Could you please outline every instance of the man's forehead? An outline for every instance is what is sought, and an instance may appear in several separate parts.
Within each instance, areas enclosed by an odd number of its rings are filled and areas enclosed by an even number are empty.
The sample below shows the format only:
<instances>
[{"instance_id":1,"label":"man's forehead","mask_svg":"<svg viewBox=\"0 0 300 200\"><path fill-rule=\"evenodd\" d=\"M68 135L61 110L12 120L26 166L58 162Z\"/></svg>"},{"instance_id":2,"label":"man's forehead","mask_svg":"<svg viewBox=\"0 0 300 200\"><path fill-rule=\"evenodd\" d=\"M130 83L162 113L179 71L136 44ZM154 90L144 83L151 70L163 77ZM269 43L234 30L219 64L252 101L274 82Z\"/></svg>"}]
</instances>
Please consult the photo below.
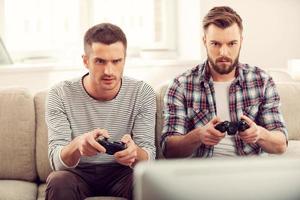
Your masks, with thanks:
<instances>
[{"instance_id":1,"label":"man's forehead","mask_svg":"<svg viewBox=\"0 0 300 200\"><path fill-rule=\"evenodd\" d=\"M120 42L113 43L108 45L106 44L95 42L96 43L92 43L89 54L91 58L97 59L108 60L114 60L124 58L125 54L125 50L124 45Z\"/></svg>"},{"instance_id":2,"label":"man's forehead","mask_svg":"<svg viewBox=\"0 0 300 200\"><path fill-rule=\"evenodd\" d=\"M210 25L205 32L206 39L210 40L221 41L232 41L237 40L239 41L241 37L241 32L237 24L236 23L224 29L220 28L213 24Z\"/></svg>"},{"instance_id":3,"label":"man's forehead","mask_svg":"<svg viewBox=\"0 0 300 200\"><path fill-rule=\"evenodd\" d=\"M107 44L99 42L92 42L90 46L93 50L101 49L106 48L108 48L116 50L124 50L125 48L122 42L118 41L110 44Z\"/></svg>"},{"instance_id":4,"label":"man's forehead","mask_svg":"<svg viewBox=\"0 0 300 200\"><path fill-rule=\"evenodd\" d=\"M93 52L95 53L91 53L90 56L93 59L98 59L107 61L111 61L115 60L124 59L124 54L122 53L110 53L112 54L101 53Z\"/></svg>"}]
</instances>

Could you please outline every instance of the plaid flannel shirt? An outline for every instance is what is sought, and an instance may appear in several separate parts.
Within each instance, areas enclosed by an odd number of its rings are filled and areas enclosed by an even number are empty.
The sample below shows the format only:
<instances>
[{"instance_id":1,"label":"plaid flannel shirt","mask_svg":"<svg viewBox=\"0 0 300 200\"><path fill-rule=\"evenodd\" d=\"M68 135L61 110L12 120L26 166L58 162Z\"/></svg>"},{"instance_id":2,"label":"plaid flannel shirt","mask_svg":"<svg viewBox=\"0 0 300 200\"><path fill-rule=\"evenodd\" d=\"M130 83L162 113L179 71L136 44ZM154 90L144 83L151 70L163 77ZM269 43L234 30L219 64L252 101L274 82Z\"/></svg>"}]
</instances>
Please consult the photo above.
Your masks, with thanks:
<instances>
[{"instance_id":1,"label":"plaid flannel shirt","mask_svg":"<svg viewBox=\"0 0 300 200\"><path fill-rule=\"evenodd\" d=\"M165 147L168 136L178 135L182 135L186 134L197 127L206 125L217 113L216 108L213 81L209 72L207 62L199 65L174 79L173 83L168 88L164 101L164 123L163 134L161 140L161 146L164 153L166 149ZM262 126L268 130L275 130L283 132L287 138L287 130L281 113L279 109L280 105L280 99L274 83L273 79L261 69L244 64L239 63L236 72L236 77L231 84L229 90L229 109L231 121L238 121L242 114L246 115L258 125ZM241 156L257 154L263 153L261 147L257 144L246 144L237 135L235 137L236 154ZM213 156L213 146L201 144L193 154L192 157L209 157Z\"/></svg>"}]
</instances>

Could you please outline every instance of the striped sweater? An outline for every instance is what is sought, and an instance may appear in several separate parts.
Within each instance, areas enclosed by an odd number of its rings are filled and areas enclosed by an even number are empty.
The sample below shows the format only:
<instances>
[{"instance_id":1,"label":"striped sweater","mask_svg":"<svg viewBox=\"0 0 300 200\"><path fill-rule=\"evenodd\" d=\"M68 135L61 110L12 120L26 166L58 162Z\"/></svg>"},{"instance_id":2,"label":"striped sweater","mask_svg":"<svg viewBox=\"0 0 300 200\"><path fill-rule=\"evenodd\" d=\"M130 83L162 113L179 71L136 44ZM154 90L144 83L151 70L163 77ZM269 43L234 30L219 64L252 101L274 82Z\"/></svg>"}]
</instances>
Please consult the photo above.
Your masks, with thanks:
<instances>
[{"instance_id":1,"label":"striped sweater","mask_svg":"<svg viewBox=\"0 0 300 200\"><path fill-rule=\"evenodd\" d=\"M130 133L135 143L146 151L151 159L155 159L155 149L154 138L156 103L154 90L146 83L127 77L122 77L122 84L119 93L114 99L107 101L100 101L93 98L85 91L82 81L83 77L61 82L50 89L47 99L45 119L48 127L48 154L51 166L55 170L61 170L68 167L62 161L60 157L60 152L63 147L76 137L98 128L107 129L110 136L110 140L119 142L123 135ZM107 163L115 163L114 157L107 154L98 154L91 157L83 156L80 158L79 165L85 165Z\"/></svg>"}]
</instances>

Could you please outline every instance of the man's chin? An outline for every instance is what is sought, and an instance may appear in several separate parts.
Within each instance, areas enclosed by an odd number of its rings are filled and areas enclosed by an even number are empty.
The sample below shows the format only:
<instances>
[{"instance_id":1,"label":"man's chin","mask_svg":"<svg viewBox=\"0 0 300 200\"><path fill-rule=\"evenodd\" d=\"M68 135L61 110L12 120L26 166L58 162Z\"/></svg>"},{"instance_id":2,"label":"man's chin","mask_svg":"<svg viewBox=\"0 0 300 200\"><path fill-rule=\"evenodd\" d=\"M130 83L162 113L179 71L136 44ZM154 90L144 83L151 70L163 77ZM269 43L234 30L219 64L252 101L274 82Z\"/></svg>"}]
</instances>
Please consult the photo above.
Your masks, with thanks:
<instances>
[{"instance_id":1,"label":"man's chin","mask_svg":"<svg viewBox=\"0 0 300 200\"><path fill-rule=\"evenodd\" d=\"M109 84L111 85L104 84L106 85L102 85L101 88L106 91L109 91L114 89L115 87L115 85L113 84Z\"/></svg>"},{"instance_id":2,"label":"man's chin","mask_svg":"<svg viewBox=\"0 0 300 200\"><path fill-rule=\"evenodd\" d=\"M225 68L227 69L221 68L223 69L216 70L216 72L222 75L230 74L234 69L235 68Z\"/></svg>"},{"instance_id":3,"label":"man's chin","mask_svg":"<svg viewBox=\"0 0 300 200\"><path fill-rule=\"evenodd\" d=\"M232 62L217 62L216 65L217 66L220 68L225 68L229 69L232 65Z\"/></svg>"}]
</instances>

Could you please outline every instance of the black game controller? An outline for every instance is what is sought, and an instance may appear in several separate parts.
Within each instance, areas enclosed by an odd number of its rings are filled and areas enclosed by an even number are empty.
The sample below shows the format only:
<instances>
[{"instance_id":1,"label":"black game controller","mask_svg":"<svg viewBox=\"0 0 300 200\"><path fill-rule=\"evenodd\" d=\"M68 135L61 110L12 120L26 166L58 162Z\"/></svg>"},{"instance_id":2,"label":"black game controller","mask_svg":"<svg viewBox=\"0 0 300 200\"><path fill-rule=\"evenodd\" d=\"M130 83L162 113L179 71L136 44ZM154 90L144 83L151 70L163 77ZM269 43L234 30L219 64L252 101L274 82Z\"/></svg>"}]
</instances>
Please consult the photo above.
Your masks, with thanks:
<instances>
[{"instance_id":1,"label":"black game controller","mask_svg":"<svg viewBox=\"0 0 300 200\"><path fill-rule=\"evenodd\" d=\"M250 127L246 122L245 120L242 120L238 122L238 130L239 132L243 132L244 131Z\"/></svg>"},{"instance_id":2,"label":"black game controller","mask_svg":"<svg viewBox=\"0 0 300 200\"><path fill-rule=\"evenodd\" d=\"M238 131L241 132L242 132L249 128L249 126L246 122L245 120L242 120L237 122L233 122L225 121L220 123L215 126L215 130L216 129L223 133L227 131L227 134L230 135L235 135Z\"/></svg>"},{"instance_id":3,"label":"black game controller","mask_svg":"<svg viewBox=\"0 0 300 200\"><path fill-rule=\"evenodd\" d=\"M96 141L106 149L106 153L110 155L112 155L119 151L125 150L126 148L126 144L122 142L117 142L113 141L113 142L110 141L106 138L102 139L99 139Z\"/></svg>"}]
</instances>

